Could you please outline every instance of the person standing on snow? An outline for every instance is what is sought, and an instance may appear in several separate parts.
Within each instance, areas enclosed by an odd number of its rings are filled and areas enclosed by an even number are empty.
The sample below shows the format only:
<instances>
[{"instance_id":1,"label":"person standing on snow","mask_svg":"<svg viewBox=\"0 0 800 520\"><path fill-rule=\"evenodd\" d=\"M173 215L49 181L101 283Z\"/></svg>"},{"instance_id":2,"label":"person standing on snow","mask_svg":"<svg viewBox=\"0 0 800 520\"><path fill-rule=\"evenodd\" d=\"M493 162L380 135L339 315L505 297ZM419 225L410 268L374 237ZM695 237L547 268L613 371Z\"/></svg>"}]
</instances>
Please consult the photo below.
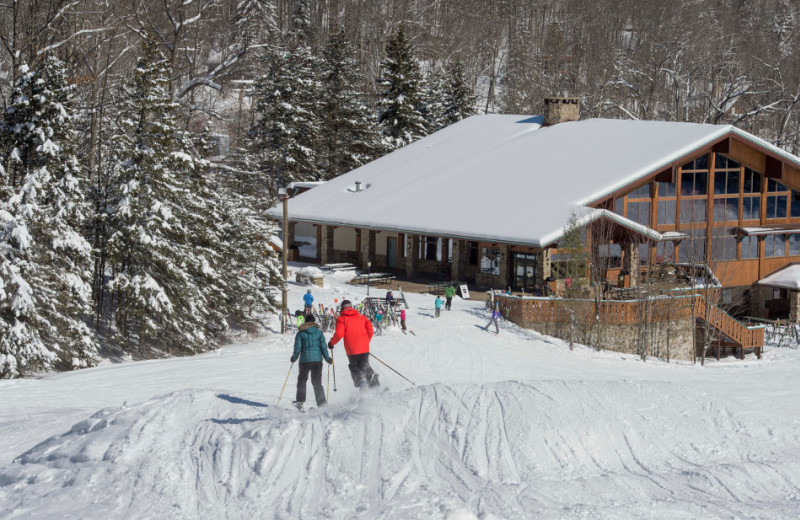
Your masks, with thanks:
<instances>
[{"instance_id":1,"label":"person standing on snow","mask_svg":"<svg viewBox=\"0 0 800 520\"><path fill-rule=\"evenodd\" d=\"M300 359L297 383L296 399L292 404L302 411L306 398L306 384L310 373L312 386L314 390L317 407L325 406L327 401L322 383L322 362L323 358L330 365L332 360L326 348L324 336L316 322L313 315L309 315L305 323L300 326L295 338L294 352L291 358L292 363Z\"/></svg>"},{"instance_id":2,"label":"person standing on snow","mask_svg":"<svg viewBox=\"0 0 800 520\"><path fill-rule=\"evenodd\" d=\"M452 300L455 294L456 290L454 286L452 285L451 285L445 288L445 294L446 300L445 309L449 311L451 308Z\"/></svg>"},{"instance_id":3,"label":"person standing on snow","mask_svg":"<svg viewBox=\"0 0 800 520\"><path fill-rule=\"evenodd\" d=\"M394 305L395 301L391 290L388 290L386 297L387 309Z\"/></svg>"},{"instance_id":4,"label":"person standing on snow","mask_svg":"<svg viewBox=\"0 0 800 520\"><path fill-rule=\"evenodd\" d=\"M308 289L306 294L302 297L305 303L304 314L308 315L312 313L312 307L314 299L313 295L311 293L311 289Z\"/></svg>"},{"instance_id":5,"label":"person standing on snow","mask_svg":"<svg viewBox=\"0 0 800 520\"><path fill-rule=\"evenodd\" d=\"M496 329L496 333L499 334L499 320L503 318L497 306L493 311L489 323L483 328L488 332L489 327L493 322Z\"/></svg>"},{"instance_id":6,"label":"person standing on snow","mask_svg":"<svg viewBox=\"0 0 800 520\"><path fill-rule=\"evenodd\" d=\"M406 313L405 309L400 309L399 313L401 326L403 331L407 331L406 324Z\"/></svg>"},{"instance_id":7,"label":"person standing on snow","mask_svg":"<svg viewBox=\"0 0 800 520\"><path fill-rule=\"evenodd\" d=\"M335 332L328 344L328 349L333 349L336 343L343 339L345 351L348 357L351 376L356 387L363 390L369 387L379 386L378 375L374 373L369 364L369 354L370 342L374 333L372 325L368 319L353 308L350 300L344 300L341 305L341 310L336 322Z\"/></svg>"},{"instance_id":8,"label":"person standing on snow","mask_svg":"<svg viewBox=\"0 0 800 520\"><path fill-rule=\"evenodd\" d=\"M435 316L436 318L440 317L440 313L442 305L442 300L437 294L437 296L434 303L435 303Z\"/></svg>"}]
</instances>

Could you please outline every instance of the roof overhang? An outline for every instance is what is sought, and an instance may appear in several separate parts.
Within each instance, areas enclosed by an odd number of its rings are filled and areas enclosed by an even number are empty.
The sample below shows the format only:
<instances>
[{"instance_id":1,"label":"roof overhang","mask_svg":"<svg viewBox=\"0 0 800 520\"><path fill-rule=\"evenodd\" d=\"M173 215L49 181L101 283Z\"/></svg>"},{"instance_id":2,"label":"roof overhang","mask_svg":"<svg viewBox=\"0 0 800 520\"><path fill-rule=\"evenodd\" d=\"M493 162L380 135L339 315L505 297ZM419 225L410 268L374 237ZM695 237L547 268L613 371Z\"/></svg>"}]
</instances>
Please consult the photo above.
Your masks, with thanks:
<instances>
[{"instance_id":1,"label":"roof overhang","mask_svg":"<svg viewBox=\"0 0 800 520\"><path fill-rule=\"evenodd\" d=\"M800 264L794 263L795 264L790 264L783 268L756 282L756 283L760 285L787 289L791 290L800 291Z\"/></svg>"},{"instance_id":2,"label":"roof overhang","mask_svg":"<svg viewBox=\"0 0 800 520\"><path fill-rule=\"evenodd\" d=\"M761 226L745 227L740 227L739 229L742 235L749 236L755 236L774 235L792 233L800 233L800 225L796 224L792 225Z\"/></svg>"}]
</instances>

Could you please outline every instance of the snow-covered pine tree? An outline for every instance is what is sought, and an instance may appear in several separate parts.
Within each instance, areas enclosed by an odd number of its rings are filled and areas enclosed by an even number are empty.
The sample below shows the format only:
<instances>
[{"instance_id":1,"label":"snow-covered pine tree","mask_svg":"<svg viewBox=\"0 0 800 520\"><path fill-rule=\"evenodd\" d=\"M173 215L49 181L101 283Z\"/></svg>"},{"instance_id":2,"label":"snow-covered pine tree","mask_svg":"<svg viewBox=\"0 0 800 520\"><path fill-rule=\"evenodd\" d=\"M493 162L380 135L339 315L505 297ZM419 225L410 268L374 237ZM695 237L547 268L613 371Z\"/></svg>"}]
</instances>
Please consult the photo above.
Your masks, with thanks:
<instances>
[{"instance_id":1,"label":"snow-covered pine tree","mask_svg":"<svg viewBox=\"0 0 800 520\"><path fill-rule=\"evenodd\" d=\"M275 29L275 6L273 2L269 0L240 0L237 4L235 10L235 25L240 37L241 37L246 45L251 45L258 42L263 41L268 34Z\"/></svg>"},{"instance_id":2,"label":"snow-covered pine tree","mask_svg":"<svg viewBox=\"0 0 800 520\"><path fill-rule=\"evenodd\" d=\"M339 27L330 37L323 53L324 58L322 80L324 110L321 123L320 140L320 150L322 158L321 169L326 180L354 169L378 157L385 151L377 129L377 120L374 112L369 106L359 88L359 83L365 83L359 75L354 52L343 28Z\"/></svg>"},{"instance_id":3,"label":"snow-covered pine tree","mask_svg":"<svg viewBox=\"0 0 800 520\"><path fill-rule=\"evenodd\" d=\"M427 127L427 133L431 133L439 130L447 126L444 120L444 114L446 107L446 89L447 79L443 70L439 65L433 65L428 72L425 78L419 104L419 111L425 119Z\"/></svg>"},{"instance_id":4,"label":"snow-covered pine tree","mask_svg":"<svg viewBox=\"0 0 800 520\"><path fill-rule=\"evenodd\" d=\"M153 42L145 41L142 55L124 89L118 133L113 138L113 188L112 203L108 209L110 234L108 242L108 254L112 276L108 285L114 305L113 313L121 348L128 351L135 348L141 356L160 355L165 349L168 354L194 353L212 347L216 335L224 325L211 297L221 289L205 285L218 276L215 270L218 263L214 250L218 238L215 234L215 208L208 205L208 187L200 183L203 165L196 160L188 146L188 141L177 132L176 107L167 91L168 71Z\"/></svg>"},{"instance_id":5,"label":"snow-covered pine tree","mask_svg":"<svg viewBox=\"0 0 800 520\"><path fill-rule=\"evenodd\" d=\"M97 358L97 341L85 321L90 311L91 289L91 248L81 232L91 210L83 196L87 183L86 174L75 154L71 104L73 89L66 81L63 65L56 57L47 57L37 72L22 66L4 117L1 140L4 152L5 175L0 182L3 186L0 202L0 283L0 377L16 377L47 369L73 369L93 365Z\"/></svg>"},{"instance_id":6,"label":"snow-covered pine tree","mask_svg":"<svg viewBox=\"0 0 800 520\"><path fill-rule=\"evenodd\" d=\"M276 303L269 299L265 286L283 289L282 266L276 253L269 246L270 238L276 233L276 226L262 216L271 204L270 199L263 188L264 178L248 161L249 155L244 151L236 149L226 157L226 164L211 164L210 173L214 177L217 214L225 217L216 225L221 239L217 249L221 264L217 272L226 291L225 299L219 302L226 310L226 317L232 326L255 332L258 320L276 309ZM209 157L210 149L202 144L198 147L204 156Z\"/></svg>"},{"instance_id":7,"label":"snow-covered pine tree","mask_svg":"<svg viewBox=\"0 0 800 520\"><path fill-rule=\"evenodd\" d=\"M476 96L473 89L467 82L461 62L456 60L449 64L446 72L447 78L444 89L445 92L444 97L445 101L442 117L444 127L457 122L476 113Z\"/></svg>"},{"instance_id":8,"label":"snow-covered pine tree","mask_svg":"<svg viewBox=\"0 0 800 520\"><path fill-rule=\"evenodd\" d=\"M406 37L402 23L395 34L390 37L386 44L386 55L381 64L381 74L378 80L379 90L379 120L381 132L390 149L397 149L427 135L427 124L420 110L421 104L421 76L419 64L413 54L413 47Z\"/></svg>"},{"instance_id":9,"label":"snow-covered pine tree","mask_svg":"<svg viewBox=\"0 0 800 520\"><path fill-rule=\"evenodd\" d=\"M253 97L255 102L256 121L250 132L252 150L258 157L259 168L265 173L271 190L294 181L319 181L322 177L315 152L317 144L319 128L318 116L321 112L319 71L320 65L308 42L307 25L303 9L308 9L303 0L298 0L295 5L297 11L293 16L293 27L287 49L269 46L262 58L266 73L258 79L254 87Z\"/></svg>"}]
</instances>

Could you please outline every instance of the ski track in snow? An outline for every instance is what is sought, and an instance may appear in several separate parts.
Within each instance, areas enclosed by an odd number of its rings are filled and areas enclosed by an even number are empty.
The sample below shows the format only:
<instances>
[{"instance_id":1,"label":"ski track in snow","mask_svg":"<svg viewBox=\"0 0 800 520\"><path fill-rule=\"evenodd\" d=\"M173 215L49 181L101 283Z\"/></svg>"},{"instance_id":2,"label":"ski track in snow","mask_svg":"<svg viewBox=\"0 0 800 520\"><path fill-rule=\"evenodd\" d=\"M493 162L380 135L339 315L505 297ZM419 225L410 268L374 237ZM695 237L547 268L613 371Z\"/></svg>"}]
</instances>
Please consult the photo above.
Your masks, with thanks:
<instances>
[{"instance_id":1,"label":"ski track in snow","mask_svg":"<svg viewBox=\"0 0 800 520\"><path fill-rule=\"evenodd\" d=\"M94 374L110 374L123 396L140 396L142 377L154 378L152 389L167 388L163 393L85 413L82 408L49 409L46 403L0 407L0 435L8 435L8 448L19 449L0 466L0 519L162 518L393 519L606 518L610 519L757 518L796 518L800 513L800 447L795 382L770 375L796 373L798 354L768 354L763 362L726 362L703 368L652 361L644 365L632 357L580 348L571 353L562 342L505 325L498 338L474 327L486 323L478 303L425 322L429 297L409 295L419 301L410 324L420 336L390 332L375 341L373 351L420 382L411 388L373 359L372 364L392 390L357 396L350 383L342 349L336 349L339 390L330 407L298 413L291 406L295 372L278 407L274 404L288 364L291 340L288 336L260 346L180 360L126 365L132 372L129 388L117 367L102 367ZM79 384L68 382L89 370L35 381L11 382L0 388L10 396L35 395L48 380L79 392ZM157 383L159 374L188 372L186 381ZM82 396L86 408L103 401L90 386ZM269 356L272 361L266 377L256 356ZM84 417L69 428L61 426L71 417ZM236 377L216 372L237 369ZM211 362L217 371L200 371Z\"/></svg>"}]
</instances>

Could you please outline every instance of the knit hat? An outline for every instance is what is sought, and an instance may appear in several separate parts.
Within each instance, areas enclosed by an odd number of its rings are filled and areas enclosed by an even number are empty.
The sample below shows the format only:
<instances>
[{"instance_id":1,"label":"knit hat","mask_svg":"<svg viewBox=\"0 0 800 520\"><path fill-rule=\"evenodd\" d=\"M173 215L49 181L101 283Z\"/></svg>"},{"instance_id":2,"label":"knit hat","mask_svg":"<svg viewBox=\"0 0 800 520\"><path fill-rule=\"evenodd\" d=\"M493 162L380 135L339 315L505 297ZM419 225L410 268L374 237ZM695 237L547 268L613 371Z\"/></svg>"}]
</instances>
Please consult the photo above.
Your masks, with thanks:
<instances>
[{"instance_id":1,"label":"knit hat","mask_svg":"<svg viewBox=\"0 0 800 520\"><path fill-rule=\"evenodd\" d=\"M351 307L352 305L351 301L347 300L343 300L340 307L340 310L342 310L348 307Z\"/></svg>"}]
</instances>

